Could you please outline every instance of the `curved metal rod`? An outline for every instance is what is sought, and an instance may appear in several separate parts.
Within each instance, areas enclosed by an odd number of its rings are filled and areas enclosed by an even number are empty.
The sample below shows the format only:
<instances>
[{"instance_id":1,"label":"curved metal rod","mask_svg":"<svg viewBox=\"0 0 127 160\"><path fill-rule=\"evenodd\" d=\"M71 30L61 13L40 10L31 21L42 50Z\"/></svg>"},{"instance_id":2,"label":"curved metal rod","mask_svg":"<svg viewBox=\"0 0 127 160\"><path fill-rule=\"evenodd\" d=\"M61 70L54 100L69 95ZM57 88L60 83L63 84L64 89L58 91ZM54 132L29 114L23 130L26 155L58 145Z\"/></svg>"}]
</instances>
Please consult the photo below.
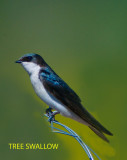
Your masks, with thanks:
<instances>
[{"instance_id":1,"label":"curved metal rod","mask_svg":"<svg viewBox=\"0 0 127 160\"><path fill-rule=\"evenodd\" d=\"M97 154L88 146L84 143L82 139L78 136L79 135L67 126L53 119L53 117L51 120L51 116L50 116L46 114L45 113L46 118L47 116L49 121L49 118L51 123L51 128L52 132L63 134L71 136L75 138L79 143L82 147L86 153L89 159L90 160L94 160L93 156L92 156L91 152L100 160L101 160ZM61 126L67 130L67 131L62 130L53 126L53 124L56 124Z\"/></svg>"}]
</instances>

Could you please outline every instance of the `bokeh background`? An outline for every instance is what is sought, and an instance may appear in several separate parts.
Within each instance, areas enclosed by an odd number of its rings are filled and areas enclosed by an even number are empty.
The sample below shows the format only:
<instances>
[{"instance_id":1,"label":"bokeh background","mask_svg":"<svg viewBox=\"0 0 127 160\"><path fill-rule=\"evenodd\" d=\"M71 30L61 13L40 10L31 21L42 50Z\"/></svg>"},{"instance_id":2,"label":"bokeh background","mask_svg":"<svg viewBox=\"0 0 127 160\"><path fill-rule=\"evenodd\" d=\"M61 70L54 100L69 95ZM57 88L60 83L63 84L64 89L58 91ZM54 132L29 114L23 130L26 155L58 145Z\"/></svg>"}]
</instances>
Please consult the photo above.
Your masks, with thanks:
<instances>
[{"instance_id":1,"label":"bokeh background","mask_svg":"<svg viewBox=\"0 0 127 160\"><path fill-rule=\"evenodd\" d=\"M107 128L114 133L114 137L109 137L110 143L109 145L96 136L88 127L58 115L57 120L69 126L76 131L95 152L104 160L117 160L126 159L127 155L126 151L127 119L127 43L127 1L121 0L100 1L88 0L71 1L65 0L62 1L58 0L0 0L0 91L0 157L4 160L49 159L74 160L79 159L81 160L88 159L85 153L78 143L73 138L63 135L58 135L51 132L49 125L46 119L43 115L47 106L36 96L31 85L28 75L20 65L13 62L26 53L33 52L40 54L47 62L76 92L81 98L84 106ZM59 150L10 150L7 143L28 143L59 143Z\"/></svg>"}]
</instances>

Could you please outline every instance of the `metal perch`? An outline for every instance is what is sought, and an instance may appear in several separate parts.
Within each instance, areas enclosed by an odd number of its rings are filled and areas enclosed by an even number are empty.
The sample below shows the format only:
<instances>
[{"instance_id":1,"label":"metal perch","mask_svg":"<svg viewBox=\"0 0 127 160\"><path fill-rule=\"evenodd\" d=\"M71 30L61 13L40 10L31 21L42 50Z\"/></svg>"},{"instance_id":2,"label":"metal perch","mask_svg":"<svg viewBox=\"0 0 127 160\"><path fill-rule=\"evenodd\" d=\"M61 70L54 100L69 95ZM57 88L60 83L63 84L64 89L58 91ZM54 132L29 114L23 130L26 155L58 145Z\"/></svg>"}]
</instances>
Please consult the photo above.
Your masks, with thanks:
<instances>
[{"instance_id":1,"label":"metal perch","mask_svg":"<svg viewBox=\"0 0 127 160\"><path fill-rule=\"evenodd\" d=\"M82 139L78 136L78 134L71 129L65 125L57 121L49 114L45 114L46 117L48 117L48 122L49 120L51 124L51 128L52 132L63 134L71 136L75 138L79 143L82 147L86 153L89 159L90 160L94 160L93 156L92 156L91 152L100 160L101 160L97 154L88 146L84 143ZM65 131L60 129L53 126L53 124L56 124L61 126L65 129L67 130Z\"/></svg>"}]
</instances>

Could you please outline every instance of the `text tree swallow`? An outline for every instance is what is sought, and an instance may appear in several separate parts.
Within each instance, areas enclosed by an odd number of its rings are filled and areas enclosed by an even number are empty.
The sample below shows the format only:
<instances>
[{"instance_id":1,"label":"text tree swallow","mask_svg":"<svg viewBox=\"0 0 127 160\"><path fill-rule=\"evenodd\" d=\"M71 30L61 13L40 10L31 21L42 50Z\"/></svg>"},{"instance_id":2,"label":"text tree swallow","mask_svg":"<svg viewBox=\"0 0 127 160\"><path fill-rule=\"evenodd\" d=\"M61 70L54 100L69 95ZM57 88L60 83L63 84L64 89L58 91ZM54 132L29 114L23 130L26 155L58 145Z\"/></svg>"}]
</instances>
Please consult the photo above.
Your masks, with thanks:
<instances>
[{"instance_id":1,"label":"text tree swallow","mask_svg":"<svg viewBox=\"0 0 127 160\"><path fill-rule=\"evenodd\" d=\"M51 109L55 109L56 110L55 114L59 113L64 116L68 117L81 123L86 125L100 137L104 140L108 142L110 142L109 141L104 134L104 133L108 135L113 135L113 134L100 124L86 109L82 106L81 101L77 94L56 74L44 60L40 55L32 53L25 55L19 59L16 63L21 63L21 64L28 73L29 74L32 85L36 93Z\"/></svg>"}]
</instances>

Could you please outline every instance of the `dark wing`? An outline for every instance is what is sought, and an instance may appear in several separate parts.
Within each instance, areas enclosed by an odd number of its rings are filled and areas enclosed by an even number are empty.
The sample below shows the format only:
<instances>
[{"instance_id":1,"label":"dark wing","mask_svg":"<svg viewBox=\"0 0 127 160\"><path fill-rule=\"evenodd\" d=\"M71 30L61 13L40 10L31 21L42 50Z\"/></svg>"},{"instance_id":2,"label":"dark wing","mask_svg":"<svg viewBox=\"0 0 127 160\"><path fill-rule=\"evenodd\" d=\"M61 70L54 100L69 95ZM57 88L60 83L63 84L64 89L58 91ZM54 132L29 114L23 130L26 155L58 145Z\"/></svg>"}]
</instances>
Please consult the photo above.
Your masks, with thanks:
<instances>
[{"instance_id":1,"label":"dark wing","mask_svg":"<svg viewBox=\"0 0 127 160\"><path fill-rule=\"evenodd\" d=\"M42 69L40 72L39 77L41 81L42 81L44 86L49 93L49 95L56 97L60 102L66 106L71 110L77 115L85 121L91 126L95 128L101 132L103 132L109 135L112 135L112 133L111 133L100 124L86 109L82 106L81 101L77 94L59 77L56 73L49 68L50 69Z\"/></svg>"}]
</instances>

